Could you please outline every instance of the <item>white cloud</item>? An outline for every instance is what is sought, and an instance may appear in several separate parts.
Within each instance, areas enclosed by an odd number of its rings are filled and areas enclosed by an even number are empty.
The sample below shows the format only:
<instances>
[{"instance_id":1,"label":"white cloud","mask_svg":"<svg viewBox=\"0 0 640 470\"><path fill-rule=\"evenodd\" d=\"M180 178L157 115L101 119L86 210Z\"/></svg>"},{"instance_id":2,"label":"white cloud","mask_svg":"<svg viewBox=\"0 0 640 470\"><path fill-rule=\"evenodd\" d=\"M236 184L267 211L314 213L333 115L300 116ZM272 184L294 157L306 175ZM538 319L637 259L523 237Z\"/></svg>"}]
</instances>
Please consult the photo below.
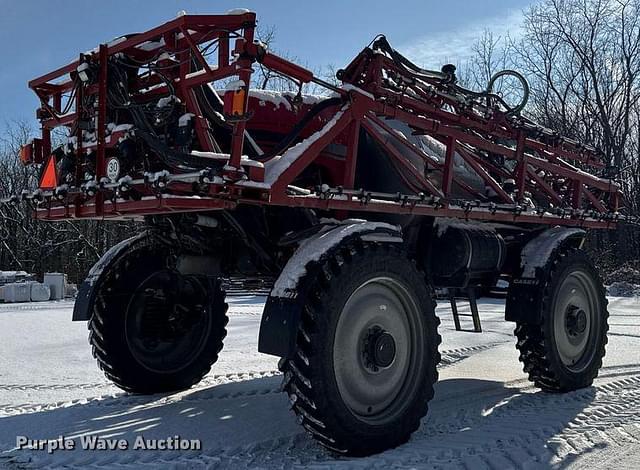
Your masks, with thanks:
<instances>
[{"instance_id":1,"label":"white cloud","mask_svg":"<svg viewBox=\"0 0 640 470\"><path fill-rule=\"evenodd\" d=\"M419 66L434 70L439 70L440 66L447 63L452 63L456 65L462 65L472 54L472 47L474 43L482 34L485 29L493 32L495 39L499 36L504 37L508 35L515 37L519 35L523 17L521 10L511 10L502 15L484 19L480 21L472 21L450 31L437 33L415 39L409 44L399 45L396 49Z\"/></svg>"}]
</instances>

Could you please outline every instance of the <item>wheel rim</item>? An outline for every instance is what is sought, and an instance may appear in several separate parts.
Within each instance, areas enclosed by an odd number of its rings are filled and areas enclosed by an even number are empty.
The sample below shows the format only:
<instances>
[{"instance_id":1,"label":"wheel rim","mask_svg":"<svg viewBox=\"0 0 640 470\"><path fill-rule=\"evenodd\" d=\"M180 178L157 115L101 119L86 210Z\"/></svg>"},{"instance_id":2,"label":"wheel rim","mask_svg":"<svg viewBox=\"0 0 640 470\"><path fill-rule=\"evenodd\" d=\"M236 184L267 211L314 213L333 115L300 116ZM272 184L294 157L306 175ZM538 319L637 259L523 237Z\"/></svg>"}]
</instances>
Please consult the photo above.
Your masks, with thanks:
<instances>
[{"instance_id":1,"label":"wheel rim","mask_svg":"<svg viewBox=\"0 0 640 470\"><path fill-rule=\"evenodd\" d=\"M590 364L596 352L595 344L600 328L599 304L597 294L597 287L591 276L582 271L575 271L568 274L560 284L558 288L554 304L554 336L558 353L563 364L573 372L581 372Z\"/></svg>"},{"instance_id":2,"label":"wheel rim","mask_svg":"<svg viewBox=\"0 0 640 470\"><path fill-rule=\"evenodd\" d=\"M185 368L194 362L206 345L211 331L212 322L207 290L195 277L187 277L164 269L153 274L141 283L132 296L126 310L125 335L129 348L135 360L144 367L152 372L170 374Z\"/></svg>"},{"instance_id":3,"label":"wheel rim","mask_svg":"<svg viewBox=\"0 0 640 470\"><path fill-rule=\"evenodd\" d=\"M381 424L391 421L407 407L419 381L425 354L421 313L414 299L407 289L396 280L386 277L379 277L365 282L353 292L345 304L339 318L334 339L333 356L336 381L343 402L356 417L368 423Z\"/></svg>"}]
</instances>

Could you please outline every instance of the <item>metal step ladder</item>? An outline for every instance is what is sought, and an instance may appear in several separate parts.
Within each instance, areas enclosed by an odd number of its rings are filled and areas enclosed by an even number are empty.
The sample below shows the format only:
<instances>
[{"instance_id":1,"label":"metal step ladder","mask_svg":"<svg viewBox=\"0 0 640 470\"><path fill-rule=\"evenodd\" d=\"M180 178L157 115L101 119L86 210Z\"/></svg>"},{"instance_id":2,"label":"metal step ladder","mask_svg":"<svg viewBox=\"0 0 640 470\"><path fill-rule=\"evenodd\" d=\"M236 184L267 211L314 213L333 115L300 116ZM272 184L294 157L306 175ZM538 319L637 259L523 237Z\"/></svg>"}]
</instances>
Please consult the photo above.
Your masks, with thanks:
<instances>
[{"instance_id":1,"label":"metal step ladder","mask_svg":"<svg viewBox=\"0 0 640 470\"><path fill-rule=\"evenodd\" d=\"M480 333L482 330L477 304L477 296L474 288L469 288L465 290L466 295L462 296L459 289L450 289L448 290L456 332L457 331L466 331ZM461 299L467 299L470 305L471 314L465 314L459 313L457 306L457 300ZM462 329L460 321L460 317L471 317L473 324L473 330Z\"/></svg>"}]
</instances>

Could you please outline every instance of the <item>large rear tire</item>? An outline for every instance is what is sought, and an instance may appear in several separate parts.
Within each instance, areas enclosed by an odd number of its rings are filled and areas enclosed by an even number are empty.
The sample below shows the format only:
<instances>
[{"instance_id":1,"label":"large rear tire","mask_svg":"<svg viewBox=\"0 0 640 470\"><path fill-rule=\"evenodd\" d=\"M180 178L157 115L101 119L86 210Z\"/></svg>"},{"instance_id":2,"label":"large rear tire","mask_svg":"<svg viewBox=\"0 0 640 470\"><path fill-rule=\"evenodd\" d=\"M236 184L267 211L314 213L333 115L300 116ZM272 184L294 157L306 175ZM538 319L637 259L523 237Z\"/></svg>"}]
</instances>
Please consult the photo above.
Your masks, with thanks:
<instances>
[{"instance_id":1,"label":"large rear tire","mask_svg":"<svg viewBox=\"0 0 640 470\"><path fill-rule=\"evenodd\" d=\"M519 322L515 330L517 338L517 348L520 352L520 360L524 365L524 370L535 385L547 391L558 392L566 392L590 386L601 368L607 342L608 320L607 302L603 285L595 268L585 253L577 249L568 249L559 252L549 260L550 265L542 269L545 277L542 281L543 297L539 314L540 322L531 323Z\"/></svg>"},{"instance_id":2,"label":"large rear tire","mask_svg":"<svg viewBox=\"0 0 640 470\"><path fill-rule=\"evenodd\" d=\"M98 289L89 326L89 341L99 366L113 383L126 391L144 394L175 391L188 388L201 380L210 370L223 346L227 322L225 297L218 281L205 276L183 275L170 265L166 251L150 245L138 247L118 261L105 275Z\"/></svg>"},{"instance_id":3,"label":"large rear tire","mask_svg":"<svg viewBox=\"0 0 640 470\"><path fill-rule=\"evenodd\" d=\"M421 418L426 415L428 402L433 396L437 373L439 336L434 297L423 276L400 248L389 244L362 243L358 239L343 243L317 263L307 267L308 274L300 283L312 287L301 319L297 339L297 350L293 358L283 361L284 385L299 421L320 444L336 452L353 455L369 455L400 445L419 427Z\"/></svg>"}]
</instances>

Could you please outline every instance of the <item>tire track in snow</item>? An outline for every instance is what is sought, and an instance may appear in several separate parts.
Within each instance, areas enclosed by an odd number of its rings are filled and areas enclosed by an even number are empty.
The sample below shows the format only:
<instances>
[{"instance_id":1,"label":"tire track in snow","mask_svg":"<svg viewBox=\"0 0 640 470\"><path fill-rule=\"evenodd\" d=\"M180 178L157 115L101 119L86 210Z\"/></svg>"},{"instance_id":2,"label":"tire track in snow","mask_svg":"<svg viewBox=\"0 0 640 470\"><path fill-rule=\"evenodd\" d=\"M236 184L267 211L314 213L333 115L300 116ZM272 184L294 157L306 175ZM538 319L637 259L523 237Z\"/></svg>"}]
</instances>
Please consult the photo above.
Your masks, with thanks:
<instances>
[{"instance_id":1,"label":"tire track in snow","mask_svg":"<svg viewBox=\"0 0 640 470\"><path fill-rule=\"evenodd\" d=\"M493 407L480 413L463 413L446 429L441 426L432 427L428 425L419 432L437 449L421 454L426 458L444 463L453 460L475 467L481 459L486 467L497 469L530 465L553 465L595 450L604 445L613 445L622 447L631 443L640 443L640 376L635 376L566 394L550 394L542 392L516 394L506 397ZM445 414L444 419L451 419L451 415Z\"/></svg>"},{"instance_id":2,"label":"tire track in snow","mask_svg":"<svg viewBox=\"0 0 640 470\"><path fill-rule=\"evenodd\" d=\"M65 384L0 384L0 391L16 391L41 390L45 391L52 390L65 390L88 389L115 386L108 380L103 382L73 384L75 383ZM279 374L279 370L271 370L267 371L220 374L206 377L190 390L227 383L243 381ZM126 396L124 392L120 395Z\"/></svg>"},{"instance_id":3,"label":"tire track in snow","mask_svg":"<svg viewBox=\"0 0 640 470\"><path fill-rule=\"evenodd\" d=\"M235 392L220 392L215 390L216 386L258 379L263 379L281 375L278 370L238 373L231 373L206 377L198 384L190 389L172 394L142 395L131 395L124 392L120 392L51 403L7 405L0 405L0 416L12 416L20 414L47 411L79 405L95 407L113 407L154 406L169 404L175 402L187 402L208 401L214 399L232 399L242 397L256 396L279 392L279 386L268 388L263 387ZM94 384L42 385L10 385L0 386L0 390L62 390L91 389L99 387L107 387L116 388L109 381L102 384ZM212 391L207 396L200 393L195 396L190 395L203 391Z\"/></svg>"},{"instance_id":4,"label":"tire track in snow","mask_svg":"<svg viewBox=\"0 0 640 470\"><path fill-rule=\"evenodd\" d=\"M111 453L91 453L89 457L71 453L59 458L40 453L13 455L13 463L36 467L57 467L62 465L73 468L89 467L156 468L160 466L198 468L247 468L257 465L267 468L316 465L321 466L343 466L347 468L394 468L423 467L426 463L435 468L484 468L497 469L548 466L578 458L605 445L624 449L626 445L640 445L640 374L567 394L553 394L516 390L489 408L480 411L466 403L434 403L434 409L458 426L447 430L435 429L428 420L407 444L378 455L362 459L337 458L322 450L302 433L292 436L266 440L236 447L209 449L205 452ZM461 409L461 414L453 414L449 411L454 405Z\"/></svg>"},{"instance_id":5,"label":"tire track in snow","mask_svg":"<svg viewBox=\"0 0 640 470\"><path fill-rule=\"evenodd\" d=\"M64 390L85 390L110 386L111 382L105 381L104 382L90 383L51 384L0 384L0 391L41 391Z\"/></svg>"},{"instance_id":6,"label":"tire track in snow","mask_svg":"<svg viewBox=\"0 0 640 470\"><path fill-rule=\"evenodd\" d=\"M496 347L511 341L503 341L501 342L494 342L476 346L466 347L444 351L441 352L441 360L439 364L439 369L450 366L470 357L474 354L482 352Z\"/></svg>"},{"instance_id":7,"label":"tire track in snow","mask_svg":"<svg viewBox=\"0 0 640 470\"><path fill-rule=\"evenodd\" d=\"M341 464L348 468L399 468L424 466L427 462L435 467L490 468L498 469L517 468L528 463L535 465L564 461L568 456L574 456L596 448L602 440L620 446L640 442L640 374L599 386L596 391L591 388L567 394L532 393L514 390L488 413L467 407L469 402L447 399L448 407L434 401L432 408L450 423L450 430L438 429L428 420L406 445L366 459L336 459L322 452L309 440L280 439L277 443L259 442L252 447L218 451L221 466L230 465L243 467L256 458L262 462L269 461L279 462L283 465ZM566 422L557 418L559 411L572 405L580 411ZM463 413L453 415L450 410L461 408ZM478 395L492 395L494 389ZM475 416L475 420L463 419Z\"/></svg>"},{"instance_id":8,"label":"tire track in snow","mask_svg":"<svg viewBox=\"0 0 640 470\"><path fill-rule=\"evenodd\" d=\"M58 390L72 390L79 389L84 390L103 387L108 387L114 385L108 381L103 382L87 383L51 384L0 384L0 391L26 391L33 390L37 391ZM207 376L192 388L192 390L218 385L225 383L244 381L268 376L281 374L279 370L274 369L269 371L249 372L237 372ZM490 349L504 343L502 342L497 342L484 345L447 350L441 352L442 359L440 365L445 367L451 365L469 357L475 353Z\"/></svg>"},{"instance_id":9,"label":"tire track in snow","mask_svg":"<svg viewBox=\"0 0 640 470\"><path fill-rule=\"evenodd\" d=\"M248 390L224 393L215 390L216 386L232 383L266 378L281 375L281 371L275 370L266 371L231 373L220 375L207 376L200 382L190 389L178 394L164 396L164 402L182 401L189 402L206 401L214 399L232 399L264 395L281 392L280 387L261 387ZM60 408L78 405L86 405L102 407L109 406L136 406L159 402L148 396L127 395L123 392L113 393L51 403L21 404L12 404L0 405L0 416L11 416L19 414L49 411ZM0 384L0 391L59 391L90 390L104 388L115 388L109 381L94 383L66 384ZM479 353L503 344L503 342L497 342L483 345L446 350L441 352L440 368L448 367L470 357L474 354ZM197 397L190 395L196 392L202 392L204 389L205 393L199 393Z\"/></svg>"},{"instance_id":10,"label":"tire track in snow","mask_svg":"<svg viewBox=\"0 0 640 470\"><path fill-rule=\"evenodd\" d=\"M64 301L59 303L48 303L45 305L34 305L33 303L19 304L10 304L0 305L0 313L5 312L10 312L32 310L36 311L45 310L68 310L73 308L73 302L68 301Z\"/></svg>"}]
</instances>

